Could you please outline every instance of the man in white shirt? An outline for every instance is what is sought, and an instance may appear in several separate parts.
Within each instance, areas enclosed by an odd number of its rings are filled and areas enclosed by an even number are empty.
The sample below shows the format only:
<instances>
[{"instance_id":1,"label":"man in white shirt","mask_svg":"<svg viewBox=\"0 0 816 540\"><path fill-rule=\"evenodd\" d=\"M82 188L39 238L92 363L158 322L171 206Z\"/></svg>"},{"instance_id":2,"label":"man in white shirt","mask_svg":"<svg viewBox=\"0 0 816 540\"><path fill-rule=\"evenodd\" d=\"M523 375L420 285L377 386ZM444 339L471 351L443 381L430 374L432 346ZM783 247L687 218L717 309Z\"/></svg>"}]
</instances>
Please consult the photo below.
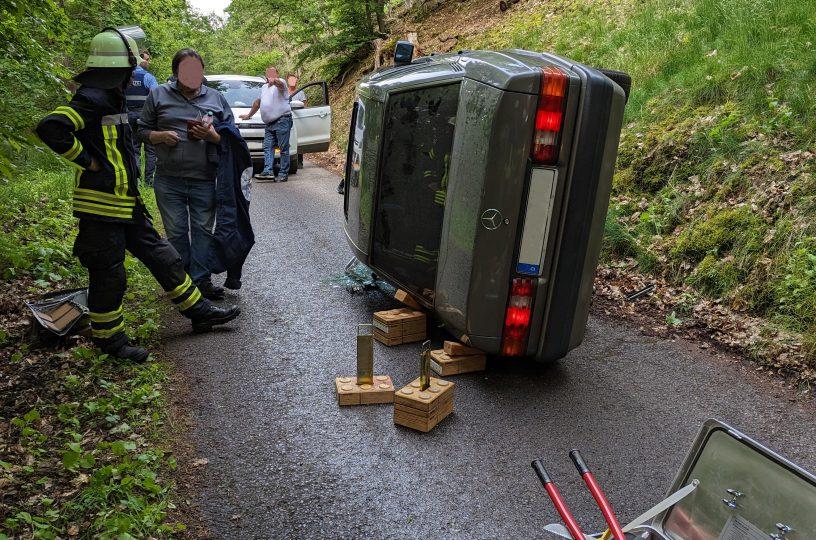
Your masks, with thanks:
<instances>
[{"instance_id":1,"label":"man in white shirt","mask_svg":"<svg viewBox=\"0 0 816 540\"><path fill-rule=\"evenodd\" d=\"M270 65L266 70L267 84L262 86L260 98L255 100L250 111L240 117L245 120L249 120L260 108L262 121L266 124L264 140L264 170L255 177L260 181L287 182L290 164L289 145L290 132L293 124L289 96L289 90L285 81L280 77L277 69ZM276 147L280 148L280 166L277 179L274 174L274 152Z\"/></svg>"}]
</instances>

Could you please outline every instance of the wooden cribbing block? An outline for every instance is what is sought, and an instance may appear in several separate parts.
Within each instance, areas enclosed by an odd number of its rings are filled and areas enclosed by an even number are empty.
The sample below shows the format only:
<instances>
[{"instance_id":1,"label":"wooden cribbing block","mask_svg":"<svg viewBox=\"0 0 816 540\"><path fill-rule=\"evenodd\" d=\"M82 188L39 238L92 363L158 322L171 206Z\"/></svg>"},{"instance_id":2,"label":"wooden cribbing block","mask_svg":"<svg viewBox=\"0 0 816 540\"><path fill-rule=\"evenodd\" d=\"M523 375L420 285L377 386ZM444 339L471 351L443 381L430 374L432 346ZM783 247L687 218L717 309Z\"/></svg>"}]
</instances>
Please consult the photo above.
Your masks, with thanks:
<instances>
[{"instance_id":1,"label":"wooden cribbing block","mask_svg":"<svg viewBox=\"0 0 816 540\"><path fill-rule=\"evenodd\" d=\"M356 377L338 377L335 381L339 405L359 405L389 403L394 402L394 387L391 378L385 375L374 375L374 384L370 385L368 384L358 385Z\"/></svg>"},{"instance_id":2,"label":"wooden cribbing block","mask_svg":"<svg viewBox=\"0 0 816 540\"><path fill-rule=\"evenodd\" d=\"M373 315L374 337L383 344L390 346L425 340L427 321L423 312L407 308L398 308L390 310L377 312Z\"/></svg>"},{"instance_id":3,"label":"wooden cribbing block","mask_svg":"<svg viewBox=\"0 0 816 540\"><path fill-rule=\"evenodd\" d=\"M407 306L413 309L417 310L421 309L421 305L415 300L405 291L401 289L398 289L395 294L395 299Z\"/></svg>"},{"instance_id":4,"label":"wooden cribbing block","mask_svg":"<svg viewBox=\"0 0 816 540\"><path fill-rule=\"evenodd\" d=\"M432 370L442 376L453 375L486 370L486 355L452 356L446 353L443 349L431 351L431 360L430 365Z\"/></svg>"},{"instance_id":5,"label":"wooden cribbing block","mask_svg":"<svg viewBox=\"0 0 816 540\"><path fill-rule=\"evenodd\" d=\"M453 341L444 341L443 349L446 354L450 356L461 356L484 355L484 352L478 349Z\"/></svg>"},{"instance_id":6,"label":"wooden cribbing block","mask_svg":"<svg viewBox=\"0 0 816 540\"><path fill-rule=\"evenodd\" d=\"M394 423L400 425L424 432L428 432L453 411L454 383L436 378L430 377L430 387L425 390L420 390L419 377L398 391L394 396Z\"/></svg>"}]
</instances>

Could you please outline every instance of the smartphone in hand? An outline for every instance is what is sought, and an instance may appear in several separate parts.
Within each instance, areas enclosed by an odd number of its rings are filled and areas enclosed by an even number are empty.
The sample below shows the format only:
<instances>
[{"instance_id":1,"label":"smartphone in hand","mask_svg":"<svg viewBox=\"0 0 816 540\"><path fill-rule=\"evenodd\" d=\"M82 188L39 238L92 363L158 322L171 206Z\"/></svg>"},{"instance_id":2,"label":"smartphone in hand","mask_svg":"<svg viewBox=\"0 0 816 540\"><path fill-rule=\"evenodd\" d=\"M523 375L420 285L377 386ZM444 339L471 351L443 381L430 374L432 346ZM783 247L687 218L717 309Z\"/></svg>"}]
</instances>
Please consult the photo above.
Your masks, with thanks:
<instances>
[{"instance_id":1,"label":"smartphone in hand","mask_svg":"<svg viewBox=\"0 0 816 540\"><path fill-rule=\"evenodd\" d=\"M186 121L187 125L187 136L188 140L198 140L198 138L193 135L192 130L194 127L203 125L203 122L201 120L193 119L189 119Z\"/></svg>"}]
</instances>

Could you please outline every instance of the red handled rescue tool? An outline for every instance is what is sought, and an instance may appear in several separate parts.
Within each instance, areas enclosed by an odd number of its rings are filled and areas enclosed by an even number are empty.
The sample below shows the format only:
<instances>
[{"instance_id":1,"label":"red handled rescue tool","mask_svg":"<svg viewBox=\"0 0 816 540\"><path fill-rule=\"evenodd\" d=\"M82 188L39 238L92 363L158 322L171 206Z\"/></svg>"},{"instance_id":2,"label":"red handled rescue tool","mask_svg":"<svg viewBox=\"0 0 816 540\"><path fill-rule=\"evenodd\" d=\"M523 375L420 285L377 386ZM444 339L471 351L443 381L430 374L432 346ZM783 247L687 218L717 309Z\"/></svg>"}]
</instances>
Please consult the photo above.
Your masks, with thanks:
<instances>
[{"instance_id":1,"label":"red handled rescue tool","mask_svg":"<svg viewBox=\"0 0 816 540\"><path fill-rule=\"evenodd\" d=\"M531 463L532 466L547 492L572 537L578 540L584 540L585 536L579 525L567 506L565 501L551 478L545 468L541 460L537 459Z\"/></svg>"},{"instance_id":2,"label":"red handled rescue tool","mask_svg":"<svg viewBox=\"0 0 816 540\"><path fill-rule=\"evenodd\" d=\"M572 460L600 509L606 522L614 536L615 540L626 540L625 536L610 504L577 448L568 452Z\"/></svg>"}]
</instances>

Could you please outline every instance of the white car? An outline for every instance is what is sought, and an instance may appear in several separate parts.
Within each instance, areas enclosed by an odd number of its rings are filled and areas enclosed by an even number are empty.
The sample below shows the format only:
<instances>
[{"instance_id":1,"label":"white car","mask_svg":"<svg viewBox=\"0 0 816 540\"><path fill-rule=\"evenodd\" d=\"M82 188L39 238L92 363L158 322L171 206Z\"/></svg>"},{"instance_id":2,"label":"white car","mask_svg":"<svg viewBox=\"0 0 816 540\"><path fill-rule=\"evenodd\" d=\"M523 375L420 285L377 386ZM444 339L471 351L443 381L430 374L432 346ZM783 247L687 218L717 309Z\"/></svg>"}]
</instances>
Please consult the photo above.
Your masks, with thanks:
<instances>
[{"instance_id":1,"label":"white car","mask_svg":"<svg viewBox=\"0 0 816 540\"><path fill-rule=\"evenodd\" d=\"M263 143L265 128L259 110L250 120L241 120L240 115L248 113L254 101L260 97L261 88L267 81L262 77L239 75L207 75L206 85L221 92L231 106L237 127L248 145L256 172L262 169L264 160ZM293 120L293 125L290 135L290 174L296 174L298 167L298 154L326 151L329 147L331 126L331 108L328 101L328 87L325 81L317 81L299 88L297 92L313 87L320 87L320 97L314 104L310 98L306 103L299 101L291 101ZM277 170L280 151L276 147L275 156ZM306 94L313 96L318 93L313 91Z\"/></svg>"}]
</instances>

